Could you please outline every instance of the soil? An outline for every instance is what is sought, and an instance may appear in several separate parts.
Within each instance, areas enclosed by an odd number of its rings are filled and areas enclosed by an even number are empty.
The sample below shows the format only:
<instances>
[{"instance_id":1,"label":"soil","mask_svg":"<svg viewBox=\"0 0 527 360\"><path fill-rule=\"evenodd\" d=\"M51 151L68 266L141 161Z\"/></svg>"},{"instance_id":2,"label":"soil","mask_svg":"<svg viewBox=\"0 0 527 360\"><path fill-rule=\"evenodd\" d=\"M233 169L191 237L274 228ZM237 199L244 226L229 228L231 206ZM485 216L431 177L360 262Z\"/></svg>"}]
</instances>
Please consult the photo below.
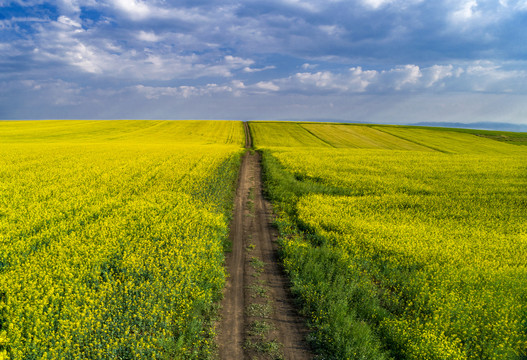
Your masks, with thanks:
<instances>
[{"instance_id":1,"label":"soil","mask_svg":"<svg viewBox=\"0 0 527 360\"><path fill-rule=\"evenodd\" d=\"M241 167L230 236L232 243L232 251L226 254L226 262L227 270L229 274L222 303L221 318L217 331L217 341L219 348L219 356L221 360L240 359L310 359L314 357L305 339L308 332L303 318L297 311L289 289L290 284L278 258L277 230L273 227L271 205L263 196L261 169L261 154L248 150L243 157ZM246 137L246 148L252 147L248 124L244 122Z\"/></svg>"}]
</instances>

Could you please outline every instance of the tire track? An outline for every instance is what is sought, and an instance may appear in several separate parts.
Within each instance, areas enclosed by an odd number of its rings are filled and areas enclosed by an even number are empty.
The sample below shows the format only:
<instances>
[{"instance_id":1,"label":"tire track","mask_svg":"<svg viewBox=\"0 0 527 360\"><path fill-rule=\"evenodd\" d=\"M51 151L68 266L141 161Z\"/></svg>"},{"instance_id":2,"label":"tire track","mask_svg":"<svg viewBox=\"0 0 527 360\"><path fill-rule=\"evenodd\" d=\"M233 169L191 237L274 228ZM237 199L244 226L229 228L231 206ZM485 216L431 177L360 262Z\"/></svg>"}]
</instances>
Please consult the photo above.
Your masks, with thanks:
<instances>
[{"instance_id":1,"label":"tire track","mask_svg":"<svg viewBox=\"0 0 527 360\"><path fill-rule=\"evenodd\" d=\"M307 333L303 318L297 313L289 288L289 282L279 261L276 241L278 234L271 221L271 206L263 195L261 164L261 154L250 151L246 151L242 160L230 237L232 244L232 252L227 254L226 265L229 274L222 303L221 318L216 339L219 347L219 357L223 360L284 358L297 360L314 358L305 340ZM244 121L244 126L247 150L253 147L248 124ZM261 314L251 313L250 309L265 308L264 304L269 304L269 310ZM255 335L255 324L268 326L268 330ZM251 288L260 288L260 295L256 295ZM254 264L261 264L258 270Z\"/></svg>"}]
</instances>

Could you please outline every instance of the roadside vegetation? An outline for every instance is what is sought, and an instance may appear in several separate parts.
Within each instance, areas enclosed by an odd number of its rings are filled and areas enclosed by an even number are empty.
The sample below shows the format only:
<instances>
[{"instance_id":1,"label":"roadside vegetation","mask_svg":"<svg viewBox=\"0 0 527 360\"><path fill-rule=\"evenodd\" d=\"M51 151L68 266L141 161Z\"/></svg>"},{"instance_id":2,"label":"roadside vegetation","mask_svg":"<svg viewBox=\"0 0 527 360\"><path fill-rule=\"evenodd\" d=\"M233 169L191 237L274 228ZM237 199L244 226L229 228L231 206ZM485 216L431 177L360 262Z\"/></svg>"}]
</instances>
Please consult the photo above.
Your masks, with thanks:
<instances>
[{"instance_id":1,"label":"roadside vegetation","mask_svg":"<svg viewBox=\"0 0 527 360\"><path fill-rule=\"evenodd\" d=\"M0 359L162 359L209 358L214 351L214 328L212 322L225 282L224 245L227 240L235 186L242 151L243 131L241 122L103 121L39 121L35 122L2 122L0 129Z\"/></svg>"},{"instance_id":2,"label":"roadside vegetation","mask_svg":"<svg viewBox=\"0 0 527 360\"><path fill-rule=\"evenodd\" d=\"M324 359L521 359L527 357L527 234L524 227L527 222L527 148L509 143L498 133L472 134L468 132L406 127L338 125L334 124L288 124L287 139L277 123L253 122L251 128L256 146L263 154L267 191L278 215L276 222L280 230L283 261L293 283L293 288L313 329L312 341ZM305 146L298 141L303 138L307 139Z\"/></svg>"}]
</instances>

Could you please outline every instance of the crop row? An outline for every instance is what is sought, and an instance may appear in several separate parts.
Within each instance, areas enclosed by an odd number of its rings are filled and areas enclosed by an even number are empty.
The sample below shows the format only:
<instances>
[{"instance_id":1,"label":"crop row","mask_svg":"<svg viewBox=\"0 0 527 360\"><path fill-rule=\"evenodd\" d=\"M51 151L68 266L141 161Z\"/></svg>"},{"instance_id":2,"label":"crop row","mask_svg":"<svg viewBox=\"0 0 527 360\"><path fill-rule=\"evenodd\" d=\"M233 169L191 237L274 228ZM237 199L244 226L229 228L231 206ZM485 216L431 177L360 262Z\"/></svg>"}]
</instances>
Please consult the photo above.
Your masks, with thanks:
<instances>
[{"instance_id":1,"label":"crop row","mask_svg":"<svg viewBox=\"0 0 527 360\"><path fill-rule=\"evenodd\" d=\"M259 138L263 149L267 186L279 216L277 222L281 230L285 266L292 278L295 292L302 299L304 310L315 330L313 339L320 352L329 358L408 359L516 359L526 355L527 344L526 325L527 241L525 203L527 196L526 149L464 134L441 132L435 139L435 147L441 146L441 152L361 149L336 149L294 145L288 148L285 139L280 147L265 147L265 139ZM396 135L427 145L431 143L419 132L405 129ZM472 136L473 144L460 144L456 139L467 140ZM426 135L433 138L433 130L423 130ZM508 154L498 154L509 146ZM400 129L382 129L394 133ZM258 124L263 133L264 124Z\"/></svg>"},{"instance_id":2,"label":"crop row","mask_svg":"<svg viewBox=\"0 0 527 360\"><path fill-rule=\"evenodd\" d=\"M207 358L213 350L213 330L214 303L220 299L225 277L223 255L241 151L241 125L237 123L226 132L236 132L235 145L213 145L183 144L174 141L161 144L101 141L97 144L82 142L56 143L38 138L0 145L0 359L103 359ZM196 124L171 125L174 133L184 137L190 128L195 132L204 131ZM116 133L126 133L130 128L123 123ZM61 129L67 133L73 125L64 122ZM218 133L220 144L230 135Z\"/></svg>"}]
</instances>

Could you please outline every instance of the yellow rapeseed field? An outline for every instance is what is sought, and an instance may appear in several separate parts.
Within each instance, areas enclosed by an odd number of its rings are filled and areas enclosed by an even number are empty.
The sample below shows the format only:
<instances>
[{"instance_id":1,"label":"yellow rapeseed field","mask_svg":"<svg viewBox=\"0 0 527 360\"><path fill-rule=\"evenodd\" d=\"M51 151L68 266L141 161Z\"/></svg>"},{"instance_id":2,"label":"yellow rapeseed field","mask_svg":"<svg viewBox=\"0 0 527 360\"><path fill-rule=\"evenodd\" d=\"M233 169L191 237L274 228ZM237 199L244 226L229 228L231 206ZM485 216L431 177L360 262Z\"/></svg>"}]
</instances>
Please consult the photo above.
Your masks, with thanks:
<instances>
[{"instance_id":1,"label":"yellow rapeseed field","mask_svg":"<svg viewBox=\"0 0 527 360\"><path fill-rule=\"evenodd\" d=\"M519 359L527 355L527 148L469 134L452 131L413 128L310 124L295 124L298 132L307 129L335 148L298 144L298 138L288 141L283 137L279 148L262 136L255 140L264 153L268 189L280 214L278 222L282 232L286 268L292 276L295 291L304 302L304 309L316 330L315 343L329 358L406 359ZM279 124L253 123L254 134L264 134L271 139Z\"/></svg>"},{"instance_id":2,"label":"yellow rapeseed field","mask_svg":"<svg viewBox=\"0 0 527 360\"><path fill-rule=\"evenodd\" d=\"M224 282L223 254L236 179L242 150L243 130L240 122L156 121L30 121L32 122L0 122L0 359L162 359L207 358L211 353L213 303L220 298Z\"/></svg>"}]
</instances>

